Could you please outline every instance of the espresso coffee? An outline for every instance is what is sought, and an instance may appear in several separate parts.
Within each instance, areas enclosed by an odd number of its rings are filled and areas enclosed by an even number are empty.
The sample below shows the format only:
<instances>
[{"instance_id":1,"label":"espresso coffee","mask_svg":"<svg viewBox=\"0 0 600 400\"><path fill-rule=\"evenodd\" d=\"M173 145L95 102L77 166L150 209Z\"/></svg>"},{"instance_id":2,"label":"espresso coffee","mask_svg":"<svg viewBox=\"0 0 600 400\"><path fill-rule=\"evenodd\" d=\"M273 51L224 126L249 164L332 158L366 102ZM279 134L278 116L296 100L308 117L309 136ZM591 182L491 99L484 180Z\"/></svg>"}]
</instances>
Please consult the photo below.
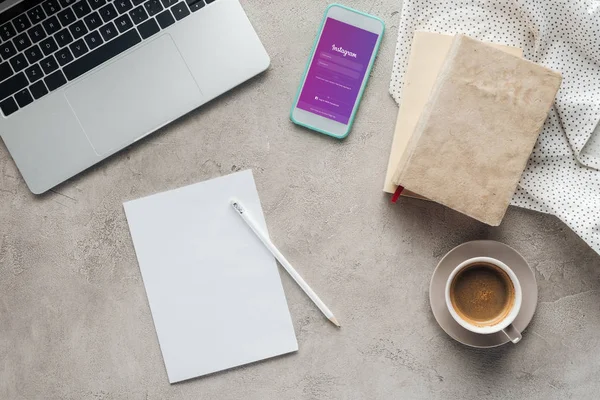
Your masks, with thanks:
<instances>
[{"instance_id":1,"label":"espresso coffee","mask_svg":"<svg viewBox=\"0 0 600 400\"><path fill-rule=\"evenodd\" d=\"M497 266L487 263L477 262L463 268L453 279L450 289L450 297L453 307L460 317L471 324L482 327L495 325L500 322L511 312L515 299L515 289L511 280L507 273Z\"/></svg>"}]
</instances>

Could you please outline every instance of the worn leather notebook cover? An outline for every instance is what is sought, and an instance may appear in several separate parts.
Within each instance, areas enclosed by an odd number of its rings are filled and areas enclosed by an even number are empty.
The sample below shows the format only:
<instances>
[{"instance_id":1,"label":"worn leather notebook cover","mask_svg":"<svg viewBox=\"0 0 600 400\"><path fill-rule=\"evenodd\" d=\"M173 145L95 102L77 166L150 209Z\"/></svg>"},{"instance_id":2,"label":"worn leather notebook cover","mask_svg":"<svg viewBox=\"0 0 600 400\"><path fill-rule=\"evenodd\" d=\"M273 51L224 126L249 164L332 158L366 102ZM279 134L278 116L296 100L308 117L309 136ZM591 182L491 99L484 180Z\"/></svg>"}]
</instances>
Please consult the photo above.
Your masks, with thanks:
<instances>
[{"instance_id":1,"label":"worn leather notebook cover","mask_svg":"<svg viewBox=\"0 0 600 400\"><path fill-rule=\"evenodd\" d=\"M556 72L463 35L457 35L454 41L407 147L400 160L393 178L395 184L493 226L500 224L560 85L561 76Z\"/></svg>"},{"instance_id":2,"label":"worn leather notebook cover","mask_svg":"<svg viewBox=\"0 0 600 400\"><path fill-rule=\"evenodd\" d=\"M448 35L431 32L416 31L413 38L410 56L408 61L407 70L404 76L404 82L402 94L402 101L399 108L397 118L383 190L389 193L394 193L398 187L392 181L393 175L400 159L407 146L414 129L425 106L454 39L454 35ZM522 49L505 45L489 43L497 48L520 57L522 56ZM401 196L422 197L408 191L403 191Z\"/></svg>"}]
</instances>

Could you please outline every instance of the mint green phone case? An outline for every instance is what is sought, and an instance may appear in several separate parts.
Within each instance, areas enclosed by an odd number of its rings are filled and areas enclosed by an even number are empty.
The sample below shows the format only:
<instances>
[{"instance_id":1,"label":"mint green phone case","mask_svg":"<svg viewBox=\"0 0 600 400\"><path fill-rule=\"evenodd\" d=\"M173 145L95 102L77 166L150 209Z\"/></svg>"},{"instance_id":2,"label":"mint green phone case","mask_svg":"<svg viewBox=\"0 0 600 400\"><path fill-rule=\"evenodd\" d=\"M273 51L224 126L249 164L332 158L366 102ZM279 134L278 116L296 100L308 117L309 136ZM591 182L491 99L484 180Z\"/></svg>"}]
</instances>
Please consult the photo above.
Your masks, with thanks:
<instances>
[{"instance_id":1,"label":"mint green phone case","mask_svg":"<svg viewBox=\"0 0 600 400\"><path fill-rule=\"evenodd\" d=\"M320 27L305 68L290 114L291 121L296 124L338 139L342 139L348 136L352 126L361 101L363 93L369 78L371 70L378 52L382 37L385 30L385 26L384 21L377 17L336 3L333 3L326 8ZM323 29L328 11L333 7L339 7L365 16L379 21L382 25L382 32L378 39L374 49L374 54L366 72L364 82L357 98L355 108L349 120L346 132L340 136L311 125L300 122L294 119L293 112L297 105L303 84L305 80L318 43L318 40Z\"/></svg>"}]
</instances>

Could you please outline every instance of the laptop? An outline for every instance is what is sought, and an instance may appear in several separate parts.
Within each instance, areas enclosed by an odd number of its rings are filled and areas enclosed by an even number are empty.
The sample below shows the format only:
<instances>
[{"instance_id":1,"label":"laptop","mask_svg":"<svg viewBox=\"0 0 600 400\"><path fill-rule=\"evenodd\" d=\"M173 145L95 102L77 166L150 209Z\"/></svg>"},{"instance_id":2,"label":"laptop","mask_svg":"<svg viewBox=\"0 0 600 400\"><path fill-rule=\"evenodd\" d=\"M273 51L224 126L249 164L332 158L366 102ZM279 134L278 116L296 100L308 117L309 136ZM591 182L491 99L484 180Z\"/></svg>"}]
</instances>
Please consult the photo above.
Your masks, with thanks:
<instances>
[{"instance_id":1,"label":"laptop","mask_svg":"<svg viewBox=\"0 0 600 400\"><path fill-rule=\"evenodd\" d=\"M270 60L238 0L5 0L0 3L0 135L30 190L36 194L42 193L254 76L268 68Z\"/></svg>"}]
</instances>

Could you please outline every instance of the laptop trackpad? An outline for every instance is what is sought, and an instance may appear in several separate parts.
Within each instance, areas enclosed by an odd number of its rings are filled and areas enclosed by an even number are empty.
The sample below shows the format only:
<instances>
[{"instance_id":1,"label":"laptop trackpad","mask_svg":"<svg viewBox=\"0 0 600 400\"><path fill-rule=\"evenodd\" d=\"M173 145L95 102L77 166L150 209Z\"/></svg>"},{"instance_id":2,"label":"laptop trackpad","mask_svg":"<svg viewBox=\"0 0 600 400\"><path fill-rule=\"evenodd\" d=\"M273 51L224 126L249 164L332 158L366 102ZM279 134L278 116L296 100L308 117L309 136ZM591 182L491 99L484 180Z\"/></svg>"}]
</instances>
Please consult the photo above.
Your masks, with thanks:
<instances>
[{"instance_id":1,"label":"laptop trackpad","mask_svg":"<svg viewBox=\"0 0 600 400\"><path fill-rule=\"evenodd\" d=\"M66 90L65 95L96 152L100 156L119 149L148 134L199 105L202 98L202 94L177 48L169 35L164 35L99 70Z\"/></svg>"}]
</instances>

